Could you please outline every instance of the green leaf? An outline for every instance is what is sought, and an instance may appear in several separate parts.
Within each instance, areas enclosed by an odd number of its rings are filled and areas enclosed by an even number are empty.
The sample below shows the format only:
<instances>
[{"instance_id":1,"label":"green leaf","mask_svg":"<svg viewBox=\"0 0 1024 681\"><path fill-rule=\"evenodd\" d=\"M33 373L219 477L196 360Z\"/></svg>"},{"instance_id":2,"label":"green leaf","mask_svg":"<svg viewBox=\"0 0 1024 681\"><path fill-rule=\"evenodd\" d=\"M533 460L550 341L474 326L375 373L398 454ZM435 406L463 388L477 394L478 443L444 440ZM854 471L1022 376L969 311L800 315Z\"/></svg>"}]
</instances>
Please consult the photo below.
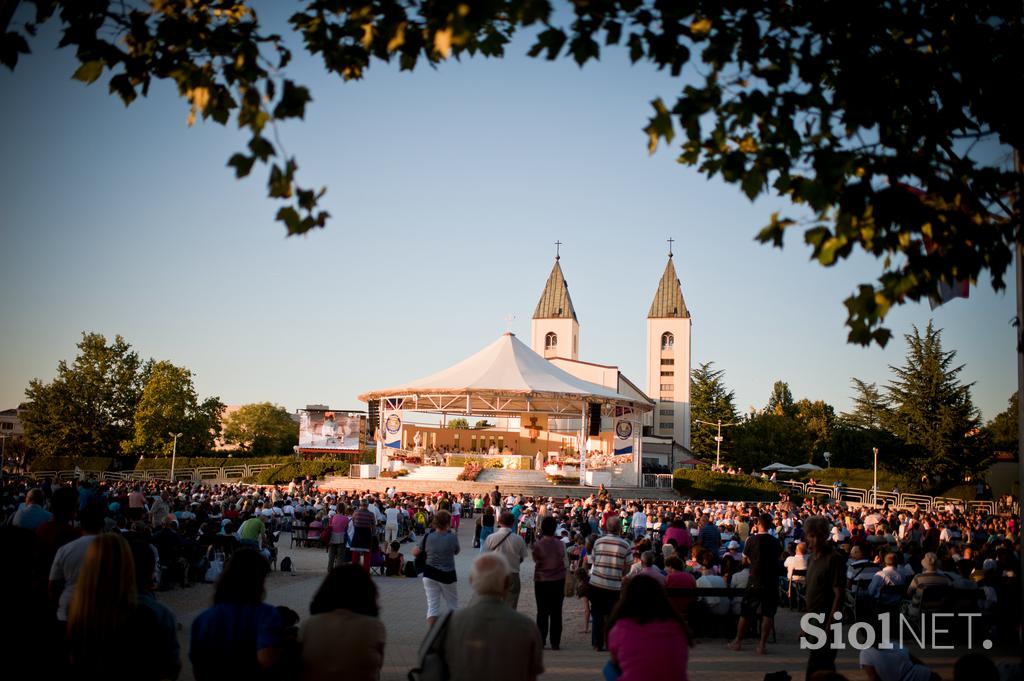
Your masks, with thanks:
<instances>
[{"instance_id":1,"label":"green leaf","mask_svg":"<svg viewBox=\"0 0 1024 681\"><path fill-rule=\"evenodd\" d=\"M741 184L741 188L752 202L761 192L764 185L764 177L760 170L752 169L744 174Z\"/></svg>"},{"instance_id":2,"label":"green leaf","mask_svg":"<svg viewBox=\"0 0 1024 681\"><path fill-rule=\"evenodd\" d=\"M650 118L648 126L644 128L649 138L648 147L649 153L653 154L656 150L660 139L664 139L667 144L671 143L675 135L671 116L660 97L651 102L651 106L655 109L655 115Z\"/></svg>"},{"instance_id":3,"label":"green leaf","mask_svg":"<svg viewBox=\"0 0 1024 681\"><path fill-rule=\"evenodd\" d=\"M93 60L84 63L76 70L72 77L73 79L81 81L87 84L95 82L100 76L104 67L104 62L101 60Z\"/></svg>"},{"instance_id":4,"label":"green leaf","mask_svg":"<svg viewBox=\"0 0 1024 681\"><path fill-rule=\"evenodd\" d=\"M251 171L253 165L256 159L254 156L248 156L241 153L236 153L230 157L227 165L235 168L236 178L241 178L247 176Z\"/></svg>"}]
</instances>

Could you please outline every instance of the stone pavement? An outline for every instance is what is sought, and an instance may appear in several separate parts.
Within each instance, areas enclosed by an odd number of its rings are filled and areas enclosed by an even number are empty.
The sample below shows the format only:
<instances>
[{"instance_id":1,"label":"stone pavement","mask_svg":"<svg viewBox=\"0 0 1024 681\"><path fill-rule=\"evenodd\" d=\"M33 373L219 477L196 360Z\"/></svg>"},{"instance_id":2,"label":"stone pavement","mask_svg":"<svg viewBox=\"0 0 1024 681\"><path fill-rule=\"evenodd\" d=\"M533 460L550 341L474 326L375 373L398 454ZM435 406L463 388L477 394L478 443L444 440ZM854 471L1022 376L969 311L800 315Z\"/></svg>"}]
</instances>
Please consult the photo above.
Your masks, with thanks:
<instances>
[{"instance_id":1,"label":"stone pavement","mask_svg":"<svg viewBox=\"0 0 1024 681\"><path fill-rule=\"evenodd\" d=\"M787 670L795 681L803 678L807 653L798 649L799 616L782 608L776 620L777 643L769 645L768 655L758 657L751 648L738 653L726 650L724 639L696 641L690 652L689 675L690 679L759 680L768 672ZM381 617L388 631L382 681L405 681L408 670L415 665L418 647L426 630L426 600L420 579L374 577L380 596ZM563 641L559 651L545 650L543 680L598 681L608 654L593 652L588 634L583 633L583 610L581 601L569 597L565 600ZM289 549L288 534L282 534L279 558L291 556L295 570L292 574L273 572L267 582L267 603L291 607L302 617L307 617L309 604L326 571L327 555L324 550L307 548ZM212 602L212 585L202 585L160 593L157 597L175 611L180 623L183 664L181 679L189 681L193 678L187 657L189 633L193 618ZM470 566L479 551L472 548L473 524L464 522L458 533L463 552L457 557L459 604L466 604L471 596L468 580ZM945 679L952 679L952 665L963 651L915 652ZM532 561L527 560L522 567L522 593L518 609L532 618L536 613L532 577ZM839 653L838 669L852 681L867 678L857 665L857 650L846 650ZM403 544L402 550L408 560L411 556L412 544ZM1011 650L1000 657L1010 660Z\"/></svg>"}]
</instances>

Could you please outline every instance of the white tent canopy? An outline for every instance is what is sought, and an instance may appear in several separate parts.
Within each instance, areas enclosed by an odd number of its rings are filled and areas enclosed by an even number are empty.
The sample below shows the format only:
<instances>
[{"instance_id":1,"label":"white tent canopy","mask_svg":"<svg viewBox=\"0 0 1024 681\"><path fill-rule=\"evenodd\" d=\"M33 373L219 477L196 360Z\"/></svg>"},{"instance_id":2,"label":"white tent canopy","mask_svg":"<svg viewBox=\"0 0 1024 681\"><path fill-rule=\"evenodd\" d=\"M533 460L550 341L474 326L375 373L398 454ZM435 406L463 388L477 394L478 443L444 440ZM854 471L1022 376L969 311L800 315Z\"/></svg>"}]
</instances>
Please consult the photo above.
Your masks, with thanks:
<instances>
[{"instance_id":1,"label":"white tent canopy","mask_svg":"<svg viewBox=\"0 0 1024 681\"><path fill-rule=\"evenodd\" d=\"M802 471L815 471L822 470L822 467L816 465L812 463L805 463L795 467Z\"/></svg>"},{"instance_id":2,"label":"white tent canopy","mask_svg":"<svg viewBox=\"0 0 1024 681\"><path fill-rule=\"evenodd\" d=\"M777 472L781 472L794 473L799 472L799 468L788 466L788 465L777 462L765 467L761 469L762 471L769 472L773 471Z\"/></svg>"},{"instance_id":3,"label":"white tent canopy","mask_svg":"<svg viewBox=\"0 0 1024 681\"><path fill-rule=\"evenodd\" d=\"M583 380L559 368L536 353L510 333L506 333L494 342L473 355L450 367L426 377L384 390L376 390L360 395L359 399L367 402L377 399L399 402L398 408L422 412L509 414L528 412L557 415L576 416L587 403L599 403L606 415L618 407L628 407L638 412L651 411L653 403L621 394L613 389Z\"/></svg>"}]
</instances>

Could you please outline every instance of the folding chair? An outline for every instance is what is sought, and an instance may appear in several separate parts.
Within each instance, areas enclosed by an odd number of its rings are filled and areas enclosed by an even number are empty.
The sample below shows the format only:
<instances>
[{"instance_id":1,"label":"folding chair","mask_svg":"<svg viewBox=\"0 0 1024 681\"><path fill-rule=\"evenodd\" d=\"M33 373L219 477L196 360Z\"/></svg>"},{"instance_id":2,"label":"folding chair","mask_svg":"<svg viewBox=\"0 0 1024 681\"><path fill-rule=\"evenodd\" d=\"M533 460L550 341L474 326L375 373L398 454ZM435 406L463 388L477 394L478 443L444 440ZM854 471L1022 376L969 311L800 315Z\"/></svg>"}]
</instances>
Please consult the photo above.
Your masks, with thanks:
<instances>
[{"instance_id":1,"label":"folding chair","mask_svg":"<svg viewBox=\"0 0 1024 681\"><path fill-rule=\"evenodd\" d=\"M296 520L292 525L290 536L290 546L294 548L297 545L301 546L305 545L308 539L308 529L304 522Z\"/></svg>"}]
</instances>

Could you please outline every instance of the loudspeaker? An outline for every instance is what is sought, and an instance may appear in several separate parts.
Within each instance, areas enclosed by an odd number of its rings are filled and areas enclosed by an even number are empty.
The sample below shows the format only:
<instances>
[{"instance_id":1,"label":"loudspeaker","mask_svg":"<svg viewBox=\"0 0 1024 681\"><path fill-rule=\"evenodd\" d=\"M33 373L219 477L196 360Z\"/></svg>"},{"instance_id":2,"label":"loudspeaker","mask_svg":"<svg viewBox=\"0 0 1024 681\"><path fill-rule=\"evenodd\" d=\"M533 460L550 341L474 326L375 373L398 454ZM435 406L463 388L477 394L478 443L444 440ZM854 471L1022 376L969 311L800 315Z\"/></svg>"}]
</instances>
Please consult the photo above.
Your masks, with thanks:
<instances>
[{"instance_id":1,"label":"loudspeaker","mask_svg":"<svg viewBox=\"0 0 1024 681\"><path fill-rule=\"evenodd\" d=\"M368 405L368 415L366 433L367 444L372 443L376 434L379 422L379 400L370 399Z\"/></svg>"},{"instance_id":2,"label":"loudspeaker","mask_svg":"<svg viewBox=\"0 0 1024 681\"><path fill-rule=\"evenodd\" d=\"M600 434L601 426L601 405L598 403L589 403L589 417L588 421L589 425L588 432L588 436L597 436Z\"/></svg>"}]
</instances>

